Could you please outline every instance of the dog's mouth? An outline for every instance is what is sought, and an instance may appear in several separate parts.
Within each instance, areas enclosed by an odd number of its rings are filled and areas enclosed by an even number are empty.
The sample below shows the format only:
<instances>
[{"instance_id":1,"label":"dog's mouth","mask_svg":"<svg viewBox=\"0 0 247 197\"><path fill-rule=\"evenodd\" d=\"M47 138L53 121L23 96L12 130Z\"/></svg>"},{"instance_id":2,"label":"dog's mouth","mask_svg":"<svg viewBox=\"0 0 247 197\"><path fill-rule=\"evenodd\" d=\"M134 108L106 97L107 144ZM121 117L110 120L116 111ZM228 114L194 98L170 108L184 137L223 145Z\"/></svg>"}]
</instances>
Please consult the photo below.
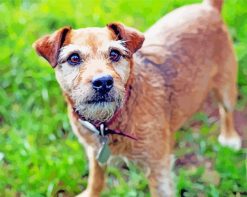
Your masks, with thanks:
<instances>
[{"instance_id":1,"label":"dog's mouth","mask_svg":"<svg viewBox=\"0 0 247 197\"><path fill-rule=\"evenodd\" d=\"M89 100L85 102L88 104L99 104L106 103L115 102L115 98L112 96L108 94L104 94L106 95L97 95L93 96L94 97Z\"/></svg>"}]
</instances>

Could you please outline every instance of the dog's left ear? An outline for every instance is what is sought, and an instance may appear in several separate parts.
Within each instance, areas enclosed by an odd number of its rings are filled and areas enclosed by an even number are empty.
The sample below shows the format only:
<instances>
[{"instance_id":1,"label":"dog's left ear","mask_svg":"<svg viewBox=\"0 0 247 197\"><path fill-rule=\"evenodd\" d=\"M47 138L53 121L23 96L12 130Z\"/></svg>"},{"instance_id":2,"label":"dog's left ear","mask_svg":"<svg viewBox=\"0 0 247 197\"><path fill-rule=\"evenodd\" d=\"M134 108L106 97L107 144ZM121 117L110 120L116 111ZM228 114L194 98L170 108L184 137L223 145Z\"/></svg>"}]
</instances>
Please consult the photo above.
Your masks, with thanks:
<instances>
[{"instance_id":1,"label":"dog's left ear","mask_svg":"<svg viewBox=\"0 0 247 197\"><path fill-rule=\"evenodd\" d=\"M134 28L128 27L120 23L110 23L112 24L108 24L107 26L110 30L114 32L114 33L117 37L118 40L122 40L124 41L126 46L131 53L131 55L137 51L142 45L145 39L143 34Z\"/></svg>"},{"instance_id":2,"label":"dog's left ear","mask_svg":"<svg viewBox=\"0 0 247 197\"><path fill-rule=\"evenodd\" d=\"M55 67L57 64L58 53L60 48L61 48L66 38L67 34L71 31L71 27L67 27L67 26L60 29L53 33L53 34L42 37L35 42L34 42L33 46L36 51L39 55L43 57L50 63L52 67Z\"/></svg>"}]
</instances>

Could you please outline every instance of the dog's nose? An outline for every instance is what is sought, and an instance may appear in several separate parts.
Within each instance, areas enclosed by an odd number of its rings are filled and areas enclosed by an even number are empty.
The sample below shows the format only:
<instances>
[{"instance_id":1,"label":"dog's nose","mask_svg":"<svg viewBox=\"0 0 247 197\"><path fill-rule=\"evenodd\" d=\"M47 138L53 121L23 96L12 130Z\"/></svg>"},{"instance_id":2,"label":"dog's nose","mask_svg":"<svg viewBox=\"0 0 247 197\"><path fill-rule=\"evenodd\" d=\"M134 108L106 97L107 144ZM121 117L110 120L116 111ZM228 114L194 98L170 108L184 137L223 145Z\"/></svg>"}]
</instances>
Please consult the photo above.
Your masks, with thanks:
<instances>
[{"instance_id":1,"label":"dog's nose","mask_svg":"<svg viewBox=\"0 0 247 197\"><path fill-rule=\"evenodd\" d=\"M114 83L112 76L108 75L104 76L103 76L93 79L92 84L93 88L97 91L101 93L105 93L109 92L112 89L113 85L113 81Z\"/></svg>"}]
</instances>

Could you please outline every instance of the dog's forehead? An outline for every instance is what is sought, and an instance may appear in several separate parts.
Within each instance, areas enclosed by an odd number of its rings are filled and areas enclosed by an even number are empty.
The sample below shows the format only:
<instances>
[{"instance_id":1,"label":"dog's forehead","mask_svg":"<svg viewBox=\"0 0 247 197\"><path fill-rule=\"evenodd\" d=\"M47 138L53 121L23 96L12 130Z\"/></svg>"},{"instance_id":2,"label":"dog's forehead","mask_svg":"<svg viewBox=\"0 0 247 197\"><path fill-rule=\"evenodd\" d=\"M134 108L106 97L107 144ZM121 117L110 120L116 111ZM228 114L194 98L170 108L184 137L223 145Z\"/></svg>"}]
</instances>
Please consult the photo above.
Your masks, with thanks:
<instances>
[{"instance_id":1,"label":"dog's forehead","mask_svg":"<svg viewBox=\"0 0 247 197\"><path fill-rule=\"evenodd\" d=\"M106 27L102 28L90 27L92 28L85 28L74 30L72 31L70 40L70 44L83 45L87 45L92 47L94 46L96 47L101 46L107 42L109 42L115 39L114 34L107 28Z\"/></svg>"}]
</instances>

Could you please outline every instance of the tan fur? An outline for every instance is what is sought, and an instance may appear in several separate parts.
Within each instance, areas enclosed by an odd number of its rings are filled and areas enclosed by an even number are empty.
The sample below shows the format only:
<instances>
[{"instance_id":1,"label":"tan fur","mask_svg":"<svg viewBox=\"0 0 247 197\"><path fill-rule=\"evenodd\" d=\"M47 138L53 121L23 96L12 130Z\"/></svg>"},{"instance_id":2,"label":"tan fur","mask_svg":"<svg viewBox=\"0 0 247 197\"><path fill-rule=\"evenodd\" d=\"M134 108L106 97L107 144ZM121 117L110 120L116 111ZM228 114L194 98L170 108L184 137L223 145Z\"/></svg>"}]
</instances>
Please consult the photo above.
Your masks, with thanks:
<instances>
[{"instance_id":1,"label":"tan fur","mask_svg":"<svg viewBox=\"0 0 247 197\"><path fill-rule=\"evenodd\" d=\"M73 111L72 107L83 108L83 101L93 95L90 84L93 77L97 75L108 74L112 75L114 79L114 97L120 99L120 104L112 103L107 106L98 106L94 109L89 107L83 111L84 115L97 120L107 120L114 115L117 109L121 107L121 114L108 126L112 129L119 129L137 137L138 141L118 136L110 136L110 147L113 155L121 156L133 161L147 169L150 188L152 196L174 196L173 183L171 175L171 168L172 162L171 158L174 140L174 132L199 109L209 91L214 91L220 107L221 123L221 132L219 141L224 145L239 149L242 141L234 128L232 114L236 98L236 83L237 65L231 41L226 27L222 21L219 11L221 7L220 1L207 0L204 4L198 4L180 8L162 18L145 33L145 41L139 51L135 52L141 45L144 39L141 33L118 23L113 23L104 28L89 28L70 31L66 41L61 48L58 60L58 64L55 69L57 78L67 98L69 116L74 132L86 148L90 164L90 172L87 190L80 196L99 196L104 186L104 167L100 166L95 158L100 146L99 139L81 126L78 120L78 115ZM84 58L84 62L79 67L71 67L66 63L67 53L76 46ZM108 63L108 50L112 43L120 50L124 51L129 54L117 63ZM126 48L118 47L116 40L126 40ZM40 39L35 48L42 46ZM125 98L128 89L130 97Z\"/></svg>"}]
</instances>

